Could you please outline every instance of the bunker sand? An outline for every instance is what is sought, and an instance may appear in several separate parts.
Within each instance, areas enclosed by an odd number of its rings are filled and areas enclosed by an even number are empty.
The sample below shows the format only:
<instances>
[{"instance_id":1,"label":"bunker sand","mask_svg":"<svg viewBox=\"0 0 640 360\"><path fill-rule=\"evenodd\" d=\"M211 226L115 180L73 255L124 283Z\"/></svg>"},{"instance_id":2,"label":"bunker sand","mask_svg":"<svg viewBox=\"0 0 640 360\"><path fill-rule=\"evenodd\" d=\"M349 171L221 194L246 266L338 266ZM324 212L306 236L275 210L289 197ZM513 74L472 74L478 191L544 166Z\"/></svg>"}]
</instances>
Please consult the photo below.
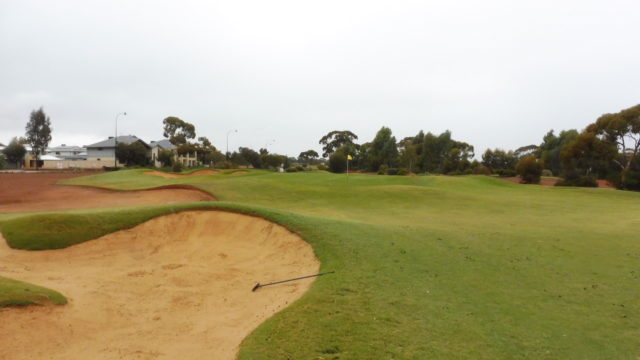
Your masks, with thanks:
<instances>
[{"instance_id":1,"label":"bunker sand","mask_svg":"<svg viewBox=\"0 0 640 360\"><path fill-rule=\"evenodd\" d=\"M217 211L191 211L157 218L132 228L62 250L31 252L8 249L4 239L0 238L0 275L34 283L58 290L70 299L68 305L1 309L0 314L0 359L233 359L242 340L264 320L300 297L311 285L313 278L250 291L257 281L262 283L315 273L319 270L319 263L309 245L300 238L283 227L259 218Z\"/></svg>"},{"instance_id":2,"label":"bunker sand","mask_svg":"<svg viewBox=\"0 0 640 360\"><path fill-rule=\"evenodd\" d=\"M117 191L85 187L56 185L57 180L85 175L81 173L19 173L17 174L0 174L0 213L73 209L106 207L156 205L169 203L216 200L213 196L194 188L166 188L141 191Z\"/></svg>"},{"instance_id":3,"label":"bunker sand","mask_svg":"<svg viewBox=\"0 0 640 360\"><path fill-rule=\"evenodd\" d=\"M199 176L211 175L218 174L218 172L214 170L202 170L189 174L175 174L158 171L145 171L144 174L146 175L163 177L164 178L181 178Z\"/></svg>"}]
</instances>

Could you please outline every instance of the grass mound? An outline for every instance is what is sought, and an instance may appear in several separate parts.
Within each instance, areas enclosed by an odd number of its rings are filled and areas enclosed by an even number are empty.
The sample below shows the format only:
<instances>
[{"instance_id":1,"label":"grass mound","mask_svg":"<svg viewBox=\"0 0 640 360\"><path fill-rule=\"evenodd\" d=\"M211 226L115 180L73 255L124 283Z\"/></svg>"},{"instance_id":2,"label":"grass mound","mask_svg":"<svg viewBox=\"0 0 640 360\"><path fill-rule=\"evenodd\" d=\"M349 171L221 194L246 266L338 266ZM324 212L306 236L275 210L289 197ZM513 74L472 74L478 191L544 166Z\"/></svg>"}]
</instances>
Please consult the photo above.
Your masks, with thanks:
<instances>
[{"instance_id":1,"label":"grass mound","mask_svg":"<svg viewBox=\"0 0 640 360\"><path fill-rule=\"evenodd\" d=\"M61 294L59 292L42 287L11 279L0 277L0 307L35 305L45 305L49 304L62 305L67 303L67 299Z\"/></svg>"}]
</instances>

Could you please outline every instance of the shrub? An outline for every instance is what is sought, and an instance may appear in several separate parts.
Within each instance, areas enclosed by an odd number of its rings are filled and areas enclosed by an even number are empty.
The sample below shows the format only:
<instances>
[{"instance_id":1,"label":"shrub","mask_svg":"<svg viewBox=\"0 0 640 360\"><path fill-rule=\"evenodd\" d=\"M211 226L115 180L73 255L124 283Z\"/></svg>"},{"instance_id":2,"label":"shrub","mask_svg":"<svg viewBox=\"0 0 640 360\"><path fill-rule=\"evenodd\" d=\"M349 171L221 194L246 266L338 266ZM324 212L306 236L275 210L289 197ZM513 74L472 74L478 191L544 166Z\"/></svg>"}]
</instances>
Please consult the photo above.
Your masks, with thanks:
<instances>
[{"instance_id":1,"label":"shrub","mask_svg":"<svg viewBox=\"0 0 640 360\"><path fill-rule=\"evenodd\" d=\"M182 164L180 162L176 161L172 166L172 171L178 173L182 171Z\"/></svg>"},{"instance_id":2,"label":"shrub","mask_svg":"<svg viewBox=\"0 0 640 360\"><path fill-rule=\"evenodd\" d=\"M285 170L285 171L289 173L297 172L299 170L295 167L290 167Z\"/></svg>"},{"instance_id":3,"label":"shrub","mask_svg":"<svg viewBox=\"0 0 640 360\"><path fill-rule=\"evenodd\" d=\"M404 168L399 168L397 172L397 175L404 176L408 175L409 173L408 169Z\"/></svg>"},{"instance_id":4,"label":"shrub","mask_svg":"<svg viewBox=\"0 0 640 360\"><path fill-rule=\"evenodd\" d=\"M516 166L516 171L518 175L522 178L522 182L530 184L539 184L542 171L542 163L535 158L535 156L527 156L519 161Z\"/></svg>"},{"instance_id":5,"label":"shrub","mask_svg":"<svg viewBox=\"0 0 640 360\"><path fill-rule=\"evenodd\" d=\"M556 183L555 186L565 186L588 187L597 187L598 185L595 177L587 175L579 175L575 173L568 173L564 179Z\"/></svg>"},{"instance_id":6,"label":"shrub","mask_svg":"<svg viewBox=\"0 0 640 360\"><path fill-rule=\"evenodd\" d=\"M390 175L397 175L398 173L398 169L396 168L388 168L387 170L387 174Z\"/></svg>"},{"instance_id":7,"label":"shrub","mask_svg":"<svg viewBox=\"0 0 640 360\"><path fill-rule=\"evenodd\" d=\"M622 187L623 189L639 191L640 189L640 172L631 170L632 171L628 171L626 175L625 174L624 182L621 182Z\"/></svg>"},{"instance_id":8,"label":"shrub","mask_svg":"<svg viewBox=\"0 0 640 360\"><path fill-rule=\"evenodd\" d=\"M332 172L337 173L341 173L345 172L347 164L347 160L345 155L341 152L340 153L339 151L332 154L329 159L329 170Z\"/></svg>"},{"instance_id":9,"label":"shrub","mask_svg":"<svg viewBox=\"0 0 640 360\"><path fill-rule=\"evenodd\" d=\"M328 170L328 167L326 165L322 164L318 164L317 167L318 170L324 171Z\"/></svg>"},{"instance_id":10,"label":"shrub","mask_svg":"<svg viewBox=\"0 0 640 360\"><path fill-rule=\"evenodd\" d=\"M299 165L294 168L298 171L304 171L305 169L303 166Z\"/></svg>"},{"instance_id":11,"label":"shrub","mask_svg":"<svg viewBox=\"0 0 640 360\"><path fill-rule=\"evenodd\" d=\"M548 169L544 169L543 171L542 169L542 174L540 174L544 177L552 177L554 176L552 171Z\"/></svg>"},{"instance_id":12,"label":"shrub","mask_svg":"<svg viewBox=\"0 0 640 360\"><path fill-rule=\"evenodd\" d=\"M496 175L497 173L499 177L513 177L517 175L516 171L511 169L499 169L497 170L496 171Z\"/></svg>"},{"instance_id":13,"label":"shrub","mask_svg":"<svg viewBox=\"0 0 640 360\"><path fill-rule=\"evenodd\" d=\"M473 173L477 175L489 175L492 173L490 168L481 164L473 169Z\"/></svg>"},{"instance_id":14,"label":"shrub","mask_svg":"<svg viewBox=\"0 0 640 360\"><path fill-rule=\"evenodd\" d=\"M381 164L379 168L377 174L379 175L383 175L387 174L388 168L389 167L385 164Z\"/></svg>"}]
</instances>

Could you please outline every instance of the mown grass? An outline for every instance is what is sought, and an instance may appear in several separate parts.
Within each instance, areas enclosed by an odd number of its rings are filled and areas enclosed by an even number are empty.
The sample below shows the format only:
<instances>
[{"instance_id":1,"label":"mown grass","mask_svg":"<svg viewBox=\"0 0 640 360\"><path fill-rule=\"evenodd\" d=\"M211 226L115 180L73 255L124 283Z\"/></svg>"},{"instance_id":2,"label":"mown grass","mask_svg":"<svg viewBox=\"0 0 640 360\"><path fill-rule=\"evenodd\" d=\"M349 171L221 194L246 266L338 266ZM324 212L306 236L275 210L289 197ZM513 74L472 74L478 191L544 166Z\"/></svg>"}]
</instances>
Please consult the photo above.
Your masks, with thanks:
<instances>
[{"instance_id":1,"label":"mown grass","mask_svg":"<svg viewBox=\"0 0 640 360\"><path fill-rule=\"evenodd\" d=\"M0 277L0 307L35 305L44 305L49 304L62 305L67 303L67 299L61 294L55 291L38 286L15 280L3 277Z\"/></svg>"},{"instance_id":2,"label":"mown grass","mask_svg":"<svg viewBox=\"0 0 640 360\"><path fill-rule=\"evenodd\" d=\"M613 190L550 188L514 184L487 177L454 177L432 176L402 177L358 175L336 175L322 172L281 174L258 172L232 177L221 175L180 179L157 179L132 170L70 180L74 183L120 189L142 188L178 183L195 185L226 201L214 206L257 213L300 233L313 246L324 270L336 270L336 274L320 278L303 298L263 324L242 344L240 359L508 359L634 359L640 355L640 302L637 293L640 282L640 243L636 237L640 219L640 194Z\"/></svg>"}]
</instances>

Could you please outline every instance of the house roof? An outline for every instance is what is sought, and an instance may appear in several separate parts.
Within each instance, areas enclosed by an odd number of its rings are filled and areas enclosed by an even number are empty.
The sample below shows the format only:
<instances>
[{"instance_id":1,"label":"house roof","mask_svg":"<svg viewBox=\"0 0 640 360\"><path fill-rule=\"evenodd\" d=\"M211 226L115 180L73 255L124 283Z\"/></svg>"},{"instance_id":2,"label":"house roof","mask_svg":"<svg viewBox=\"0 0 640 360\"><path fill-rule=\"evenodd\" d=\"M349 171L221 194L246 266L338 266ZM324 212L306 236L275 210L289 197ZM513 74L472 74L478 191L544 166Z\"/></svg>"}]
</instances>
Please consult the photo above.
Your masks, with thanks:
<instances>
[{"instance_id":1,"label":"house roof","mask_svg":"<svg viewBox=\"0 0 640 360\"><path fill-rule=\"evenodd\" d=\"M54 152L59 151L57 152L68 151L81 151L79 152L85 151L86 153L86 148L78 146L68 146L64 144L60 146L54 147L50 147L45 150L48 152Z\"/></svg>"},{"instance_id":2,"label":"house roof","mask_svg":"<svg viewBox=\"0 0 640 360\"><path fill-rule=\"evenodd\" d=\"M40 158L40 160L44 161L48 160L57 161L64 160L55 156L49 155L41 155Z\"/></svg>"},{"instance_id":3,"label":"house roof","mask_svg":"<svg viewBox=\"0 0 640 360\"><path fill-rule=\"evenodd\" d=\"M152 148L157 146L162 148L165 149L173 149L176 147L167 139L164 139L156 141L152 141L151 140L150 145Z\"/></svg>"},{"instance_id":4,"label":"house roof","mask_svg":"<svg viewBox=\"0 0 640 360\"><path fill-rule=\"evenodd\" d=\"M117 142L120 143L130 144L134 142L139 141L148 148L150 146L142 140L133 135L127 135L125 136L117 136ZM115 147L115 140L113 137L109 137L109 139L104 140L100 142L85 146L88 148L104 148Z\"/></svg>"}]
</instances>

